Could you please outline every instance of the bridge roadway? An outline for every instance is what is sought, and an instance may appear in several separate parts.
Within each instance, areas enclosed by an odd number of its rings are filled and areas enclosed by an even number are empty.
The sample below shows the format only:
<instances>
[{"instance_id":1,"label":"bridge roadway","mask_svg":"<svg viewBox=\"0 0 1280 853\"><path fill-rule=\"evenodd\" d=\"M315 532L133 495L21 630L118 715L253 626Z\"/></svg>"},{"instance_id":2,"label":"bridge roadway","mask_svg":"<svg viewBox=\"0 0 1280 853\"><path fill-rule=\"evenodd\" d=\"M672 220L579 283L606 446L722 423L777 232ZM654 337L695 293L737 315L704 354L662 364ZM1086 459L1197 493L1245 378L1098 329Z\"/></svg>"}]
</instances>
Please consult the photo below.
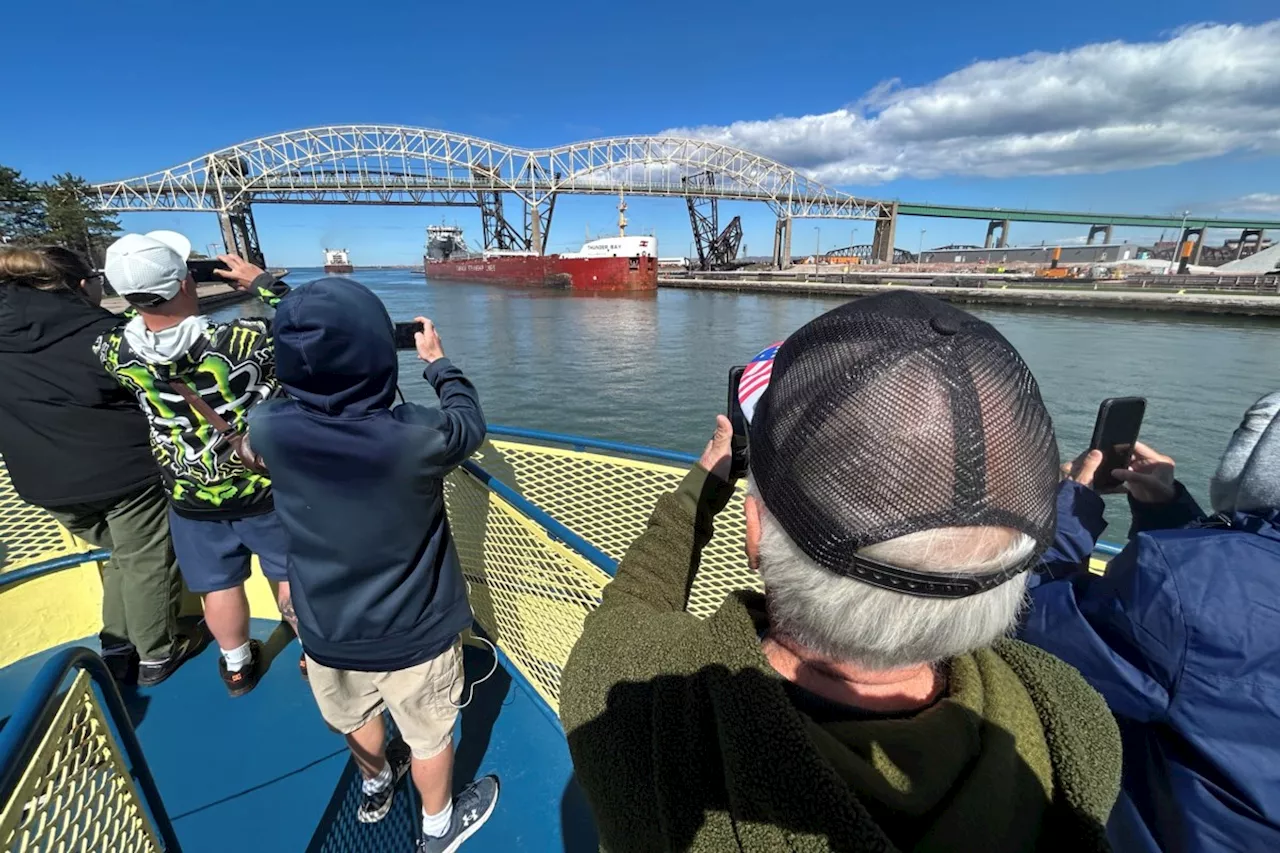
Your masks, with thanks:
<instances>
[{"instance_id":1,"label":"bridge roadway","mask_svg":"<svg viewBox=\"0 0 1280 853\"><path fill-rule=\"evenodd\" d=\"M897 214L941 218L955 218L994 221L1010 221L1044 223L1068 223L1072 224L1162 228L1180 228L1184 222L1180 215L1157 215L1025 210L920 203L898 202ZM1224 218L1188 216L1185 223L1187 228L1259 229L1268 230L1280 228L1280 220L1267 220L1255 218Z\"/></svg>"}]
</instances>

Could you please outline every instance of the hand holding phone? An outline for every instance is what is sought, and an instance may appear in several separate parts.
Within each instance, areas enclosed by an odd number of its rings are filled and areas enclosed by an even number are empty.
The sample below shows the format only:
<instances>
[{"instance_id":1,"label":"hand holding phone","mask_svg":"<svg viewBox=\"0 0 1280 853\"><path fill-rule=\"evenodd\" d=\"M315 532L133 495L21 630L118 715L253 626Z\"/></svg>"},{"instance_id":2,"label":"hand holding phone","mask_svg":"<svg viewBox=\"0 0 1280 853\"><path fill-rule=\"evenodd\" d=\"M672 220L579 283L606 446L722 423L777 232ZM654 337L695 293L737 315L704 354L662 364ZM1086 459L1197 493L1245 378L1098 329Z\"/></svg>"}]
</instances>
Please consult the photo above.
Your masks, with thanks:
<instances>
[{"instance_id":1,"label":"hand holding phone","mask_svg":"<svg viewBox=\"0 0 1280 853\"><path fill-rule=\"evenodd\" d=\"M424 330L423 324L416 320L411 322L398 322L394 324L395 349L400 350L416 350L415 334Z\"/></svg>"},{"instance_id":2,"label":"hand holding phone","mask_svg":"<svg viewBox=\"0 0 1280 853\"><path fill-rule=\"evenodd\" d=\"M1137 443L1145 410L1146 400L1139 397L1108 398L1100 404L1090 448L1101 452L1103 457L1093 481L1093 488L1099 492L1117 490L1121 485L1121 481L1115 478L1111 472L1118 469L1127 469Z\"/></svg>"},{"instance_id":3,"label":"hand holding phone","mask_svg":"<svg viewBox=\"0 0 1280 853\"><path fill-rule=\"evenodd\" d=\"M731 443L732 453L732 462L730 470L730 482L739 479L747 473L749 465L747 422L741 406L738 394L741 378L746 366L736 366L730 369L728 387L728 398L726 413L733 430Z\"/></svg>"}]
</instances>

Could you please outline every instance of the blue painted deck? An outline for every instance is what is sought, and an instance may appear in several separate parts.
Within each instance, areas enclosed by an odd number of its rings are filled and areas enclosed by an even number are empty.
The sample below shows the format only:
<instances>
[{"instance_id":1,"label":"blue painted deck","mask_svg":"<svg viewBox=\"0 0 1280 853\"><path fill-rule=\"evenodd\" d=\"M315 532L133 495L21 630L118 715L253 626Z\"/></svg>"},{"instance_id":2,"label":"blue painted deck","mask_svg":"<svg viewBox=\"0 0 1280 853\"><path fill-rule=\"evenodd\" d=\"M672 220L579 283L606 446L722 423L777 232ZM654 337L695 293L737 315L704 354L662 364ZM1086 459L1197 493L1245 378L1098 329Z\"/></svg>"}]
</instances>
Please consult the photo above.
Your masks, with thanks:
<instances>
[{"instance_id":1,"label":"blue painted deck","mask_svg":"<svg viewBox=\"0 0 1280 853\"><path fill-rule=\"evenodd\" d=\"M217 674L217 650L211 645L156 688L131 690L124 695L149 763L185 853L305 851L312 853L413 851L418 805L408 778L401 785L393 811L382 823L366 827L355 820L356 774L341 737L326 728L297 669L299 645L278 623L254 619L252 634L266 645L271 668L254 692L232 701ZM476 690L473 703L461 712L454 777L455 790L477 776L495 772L501 779L501 798L492 819L463 848L469 851L562 851L582 853L599 849L587 806L574 780L564 735L546 716L540 702L500 669ZM55 649L0 670L0 721L5 720L40 667ZM491 667L490 651L467 646L463 656L469 684ZM96 637L82 643L96 649Z\"/></svg>"}]
</instances>

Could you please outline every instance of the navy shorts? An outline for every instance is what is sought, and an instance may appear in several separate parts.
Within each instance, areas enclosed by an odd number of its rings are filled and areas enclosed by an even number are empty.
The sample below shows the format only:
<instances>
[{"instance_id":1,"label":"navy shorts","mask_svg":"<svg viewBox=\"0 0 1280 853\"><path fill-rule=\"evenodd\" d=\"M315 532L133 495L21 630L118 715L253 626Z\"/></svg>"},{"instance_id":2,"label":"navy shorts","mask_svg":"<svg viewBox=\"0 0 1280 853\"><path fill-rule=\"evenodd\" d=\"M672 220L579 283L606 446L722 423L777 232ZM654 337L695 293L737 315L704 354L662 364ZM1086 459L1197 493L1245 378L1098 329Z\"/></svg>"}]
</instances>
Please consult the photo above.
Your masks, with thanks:
<instances>
[{"instance_id":1,"label":"navy shorts","mask_svg":"<svg viewBox=\"0 0 1280 853\"><path fill-rule=\"evenodd\" d=\"M244 583L251 575L251 554L257 554L265 577L278 582L287 581L287 536L274 511L248 517L230 520L195 520L181 516L170 509L170 527L173 544L183 579L192 592L205 593L234 588Z\"/></svg>"}]
</instances>

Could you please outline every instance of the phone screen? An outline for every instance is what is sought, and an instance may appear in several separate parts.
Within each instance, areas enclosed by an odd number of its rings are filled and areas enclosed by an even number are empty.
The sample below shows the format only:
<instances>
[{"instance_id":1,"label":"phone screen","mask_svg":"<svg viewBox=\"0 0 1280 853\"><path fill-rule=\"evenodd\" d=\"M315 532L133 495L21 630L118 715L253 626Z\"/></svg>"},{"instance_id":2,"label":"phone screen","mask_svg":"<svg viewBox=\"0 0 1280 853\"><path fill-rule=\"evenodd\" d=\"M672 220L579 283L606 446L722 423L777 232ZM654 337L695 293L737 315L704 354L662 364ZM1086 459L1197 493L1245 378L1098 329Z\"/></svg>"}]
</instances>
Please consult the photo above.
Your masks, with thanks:
<instances>
[{"instance_id":1,"label":"phone screen","mask_svg":"<svg viewBox=\"0 0 1280 853\"><path fill-rule=\"evenodd\" d=\"M1094 487L1100 490L1115 488L1120 483L1111 474L1112 470L1126 468L1129 464L1134 445L1138 439L1147 401L1141 397L1107 398L1100 405L1090 449L1101 450L1104 458L1095 476Z\"/></svg>"},{"instance_id":2,"label":"phone screen","mask_svg":"<svg viewBox=\"0 0 1280 853\"><path fill-rule=\"evenodd\" d=\"M416 321L410 322L398 322L394 324L394 328L395 346L397 350L411 350L416 348L415 334L423 330L422 324Z\"/></svg>"},{"instance_id":3,"label":"phone screen","mask_svg":"<svg viewBox=\"0 0 1280 853\"><path fill-rule=\"evenodd\" d=\"M217 282L231 284L229 280L214 274L214 269L230 270L226 263L216 258L210 259L192 259L187 262L188 269L194 280L198 283Z\"/></svg>"},{"instance_id":4,"label":"phone screen","mask_svg":"<svg viewBox=\"0 0 1280 853\"><path fill-rule=\"evenodd\" d=\"M730 369L728 387L728 399L726 409L726 414L730 421L733 429L732 447L733 459L730 475L732 479L740 479L748 470L748 448L747 423L738 396L738 389L745 366L736 366Z\"/></svg>"}]
</instances>

